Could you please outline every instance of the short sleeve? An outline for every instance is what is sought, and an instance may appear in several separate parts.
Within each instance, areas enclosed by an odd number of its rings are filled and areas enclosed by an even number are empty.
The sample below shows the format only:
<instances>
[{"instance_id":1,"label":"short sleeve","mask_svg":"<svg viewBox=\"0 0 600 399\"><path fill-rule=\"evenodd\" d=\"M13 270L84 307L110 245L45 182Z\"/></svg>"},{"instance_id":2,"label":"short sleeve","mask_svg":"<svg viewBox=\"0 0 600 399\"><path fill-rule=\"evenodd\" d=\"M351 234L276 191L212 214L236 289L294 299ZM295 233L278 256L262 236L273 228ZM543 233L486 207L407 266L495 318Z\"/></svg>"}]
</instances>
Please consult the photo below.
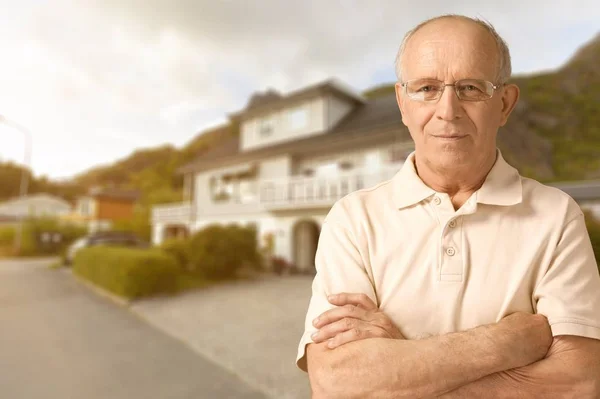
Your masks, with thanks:
<instances>
[{"instance_id":1,"label":"short sleeve","mask_svg":"<svg viewBox=\"0 0 600 399\"><path fill-rule=\"evenodd\" d=\"M573 335L591 338L600 339L600 277L589 235L585 223L584 215L580 213L565 225L554 254L552 262L548 270L534 291L534 299L537 303L537 313L545 315L548 319L553 335Z\"/></svg>"},{"instance_id":2,"label":"short sleeve","mask_svg":"<svg viewBox=\"0 0 600 399\"><path fill-rule=\"evenodd\" d=\"M346 228L334 221L326 220L323 224L319 238L315 259L316 273L312 285L312 294L305 320L304 332L299 343L296 364L301 370L307 371L306 346L313 342L310 336L318 330L311 325L315 318L324 312L335 307L326 300L328 295L342 292L363 293L369 296L377 304L374 287L366 269L354 235Z\"/></svg>"}]
</instances>

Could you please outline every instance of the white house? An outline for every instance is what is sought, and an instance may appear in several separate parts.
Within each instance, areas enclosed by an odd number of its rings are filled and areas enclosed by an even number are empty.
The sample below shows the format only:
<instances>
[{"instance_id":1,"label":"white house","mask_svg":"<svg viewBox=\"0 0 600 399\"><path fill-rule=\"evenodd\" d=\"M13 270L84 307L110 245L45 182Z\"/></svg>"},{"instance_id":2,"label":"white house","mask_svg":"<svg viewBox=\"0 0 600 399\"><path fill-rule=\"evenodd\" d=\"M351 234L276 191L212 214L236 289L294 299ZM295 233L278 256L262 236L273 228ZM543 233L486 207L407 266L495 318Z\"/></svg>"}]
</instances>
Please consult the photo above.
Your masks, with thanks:
<instances>
[{"instance_id":1,"label":"white house","mask_svg":"<svg viewBox=\"0 0 600 399\"><path fill-rule=\"evenodd\" d=\"M407 130L403 127L394 95L368 100L337 81L331 80L284 95L271 91L254 95L244 109L229 117L240 126L240 135L204 154L197 160L181 168L180 173L184 174L184 202L157 206L152 213L153 243L161 243L166 236L184 230L192 232L212 223L227 223L254 224L261 238L268 233L274 234L276 255L283 257L305 270L313 268L317 241L322 222L334 202L350 192L379 183L392 177L400 168L406 157L414 148Z\"/></svg>"},{"instance_id":2,"label":"white house","mask_svg":"<svg viewBox=\"0 0 600 399\"><path fill-rule=\"evenodd\" d=\"M59 197L47 194L34 194L26 196L14 198L0 204L0 216L6 218L19 219L31 216L36 217L44 216L57 217L68 214L72 210L72 205L68 202Z\"/></svg>"},{"instance_id":3,"label":"white house","mask_svg":"<svg viewBox=\"0 0 600 399\"><path fill-rule=\"evenodd\" d=\"M254 95L243 110L230 115L231 121L240 125L240 135L225 142L179 170L184 176L184 203L155 206L152 213L153 241L157 245L167 237L183 233L191 233L213 223L227 224L234 223L255 225L260 237L272 232L275 239L275 254L293 262L300 270L311 271L314 267L314 258L321 225L333 203L350 192L390 179L401 167L408 154L414 150L414 145L407 130L402 123L394 94L368 100L337 81L329 81L284 95L271 91ZM578 195L588 207L600 206L600 183L590 185L584 182L576 185L564 184L562 188L578 200Z\"/></svg>"}]
</instances>

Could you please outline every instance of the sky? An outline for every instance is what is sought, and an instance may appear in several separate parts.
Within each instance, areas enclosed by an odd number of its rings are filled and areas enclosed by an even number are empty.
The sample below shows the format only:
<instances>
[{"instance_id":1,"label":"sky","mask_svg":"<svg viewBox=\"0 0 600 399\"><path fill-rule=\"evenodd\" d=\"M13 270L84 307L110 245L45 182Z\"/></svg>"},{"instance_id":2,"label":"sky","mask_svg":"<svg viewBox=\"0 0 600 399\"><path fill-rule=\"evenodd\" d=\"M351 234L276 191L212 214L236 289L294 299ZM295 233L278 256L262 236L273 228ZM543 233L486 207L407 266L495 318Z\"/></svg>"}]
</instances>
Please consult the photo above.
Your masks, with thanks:
<instances>
[{"instance_id":1,"label":"sky","mask_svg":"<svg viewBox=\"0 0 600 399\"><path fill-rule=\"evenodd\" d=\"M0 115L25 127L32 136L31 168L36 176L45 175L55 179L68 178L93 167L112 163L137 149L169 144L181 147L204 129L225 122L228 114L243 108L252 93L272 88L284 93L333 77L338 78L358 91L395 80L393 63L399 44L407 31L423 20L440 14L453 13L482 18L492 23L510 47L514 74L527 74L559 68L584 44L600 32L600 6L596 0L495 1L307 0L302 1L274 0L169 0L91 0L65 1L21 0L17 2L0 0L0 50ZM0 160L24 163L24 134L0 123Z\"/></svg>"}]
</instances>

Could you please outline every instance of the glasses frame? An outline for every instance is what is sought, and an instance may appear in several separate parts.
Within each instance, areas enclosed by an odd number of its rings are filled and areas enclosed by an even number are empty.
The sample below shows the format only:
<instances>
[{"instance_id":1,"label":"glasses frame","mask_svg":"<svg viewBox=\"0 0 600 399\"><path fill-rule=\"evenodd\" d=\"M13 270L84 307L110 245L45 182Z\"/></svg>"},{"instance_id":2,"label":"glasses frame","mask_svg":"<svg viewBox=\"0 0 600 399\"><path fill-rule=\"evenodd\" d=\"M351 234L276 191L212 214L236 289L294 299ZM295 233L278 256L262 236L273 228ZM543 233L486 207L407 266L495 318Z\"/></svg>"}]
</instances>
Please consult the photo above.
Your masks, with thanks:
<instances>
[{"instance_id":1,"label":"glasses frame","mask_svg":"<svg viewBox=\"0 0 600 399\"><path fill-rule=\"evenodd\" d=\"M403 89L405 95L409 98L413 100L425 103L432 102L437 102L442 96L445 90L445 88L449 86L454 87L454 91L457 97L460 101L477 102L486 101L490 100L498 89L507 85L504 83L494 84L493 82L483 79L470 79L470 78L458 80L451 84L447 84L443 82L436 79L429 79L427 80L437 81L443 83L443 89L439 93L437 97L431 100L421 100L410 95L407 91L407 85L412 82L420 80L427 79L428 78L420 78L416 79L412 79L400 84ZM489 83L493 89L492 95L488 98L479 100L473 99L465 99L461 98L457 90L456 85L463 81L470 81L478 81L482 82Z\"/></svg>"}]
</instances>

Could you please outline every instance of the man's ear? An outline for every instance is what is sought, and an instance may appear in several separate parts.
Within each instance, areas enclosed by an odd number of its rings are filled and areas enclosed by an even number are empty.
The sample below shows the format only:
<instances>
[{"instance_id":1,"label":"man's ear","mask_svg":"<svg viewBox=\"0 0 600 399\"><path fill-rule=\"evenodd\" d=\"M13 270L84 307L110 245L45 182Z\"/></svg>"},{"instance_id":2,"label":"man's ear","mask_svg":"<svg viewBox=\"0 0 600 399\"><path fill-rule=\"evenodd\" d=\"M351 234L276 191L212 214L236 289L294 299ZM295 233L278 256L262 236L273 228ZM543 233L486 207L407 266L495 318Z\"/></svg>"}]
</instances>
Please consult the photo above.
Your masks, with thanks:
<instances>
[{"instance_id":1,"label":"man's ear","mask_svg":"<svg viewBox=\"0 0 600 399\"><path fill-rule=\"evenodd\" d=\"M402 117L402 121L405 126L408 126L406 121L405 118L405 113L403 108L404 106L403 89L400 83L398 81L395 85L395 91L397 103Z\"/></svg>"},{"instance_id":2,"label":"man's ear","mask_svg":"<svg viewBox=\"0 0 600 399\"><path fill-rule=\"evenodd\" d=\"M514 109L518 101L520 93L520 90L518 86L514 84L507 84L504 88L502 98L502 114L500 124L500 126L504 126L507 122L510 115Z\"/></svg>"}]
</instances>

